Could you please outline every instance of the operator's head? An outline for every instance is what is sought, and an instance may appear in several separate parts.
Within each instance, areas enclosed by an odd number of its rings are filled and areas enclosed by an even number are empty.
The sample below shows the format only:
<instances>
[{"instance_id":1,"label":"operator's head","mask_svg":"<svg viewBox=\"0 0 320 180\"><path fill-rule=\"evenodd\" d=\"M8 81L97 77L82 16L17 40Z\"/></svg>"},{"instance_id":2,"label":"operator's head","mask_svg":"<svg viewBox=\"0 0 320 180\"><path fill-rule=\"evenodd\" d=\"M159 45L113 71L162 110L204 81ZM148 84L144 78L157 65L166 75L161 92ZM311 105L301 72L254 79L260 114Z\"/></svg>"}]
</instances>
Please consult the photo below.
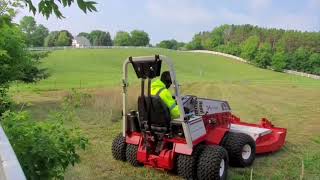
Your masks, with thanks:
<instances>
[{"instance_id":1,"label":"operator's head","mask_svg":"<svg viewBox=\"0 0 320 180\"><path fill-rule=\"evenodd\" d=\"M172 82L171 78L170 73L169 71L164 71L161 75L161 80L165 85L167 89L170 88L170 87L172 83Z\"/></svg>"}]
</instances>

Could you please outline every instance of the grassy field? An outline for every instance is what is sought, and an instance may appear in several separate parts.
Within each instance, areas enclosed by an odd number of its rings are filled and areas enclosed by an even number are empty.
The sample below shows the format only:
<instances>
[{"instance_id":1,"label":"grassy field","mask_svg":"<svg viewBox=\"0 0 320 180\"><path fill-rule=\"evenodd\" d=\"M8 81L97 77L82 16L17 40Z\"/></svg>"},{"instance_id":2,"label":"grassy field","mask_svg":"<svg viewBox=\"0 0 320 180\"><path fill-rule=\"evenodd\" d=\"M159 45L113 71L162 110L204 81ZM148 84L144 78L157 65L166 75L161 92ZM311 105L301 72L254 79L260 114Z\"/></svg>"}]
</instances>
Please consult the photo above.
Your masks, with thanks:
<instances>
[{"instance_id":1,"label":"grassy field","mask_svg":"<svg viewBox=\"0 0 320 180\"><path fill-rule=\"evenodd\" d=\"M36 84L27 85L21 84L14 84L11 92L17 102L28 102L26 109L30 111L35 119L45 119L49 112L58 108L62 98L72 87L93 95L91 99L81 107L77 109L77 124L82 128L84 133L89 137L90 145L86 151L81 152L82 162L74 167L70 167L66 175L66 179L180 179L172 174L147 168L133 168L129 164L116 161L111 158L111 141L120 131L121 126L120 120L121 96L121 72L123 60L129 56L153 55L158 53L166 55L174 60L178 80L182 85L182 94L192 94L204 97L228 100L234 113L249 122L257 122L262 117L268 117L275 125L288 128L287 144L282 150L274 154L259 156L252 167L246 168L229 168L229 179L249 179L252 170L254 179L301 179L320 179L320 113L320 81L261 69L223 57L204 54L172 51L153 49L105 49L101 50L64 50L52 52L44 61L43 66L49 69L51 77ZM135 95L138 91L133 76L132 91L130 98L131 106L134 107Z\"/></svg>"}]
</instances>

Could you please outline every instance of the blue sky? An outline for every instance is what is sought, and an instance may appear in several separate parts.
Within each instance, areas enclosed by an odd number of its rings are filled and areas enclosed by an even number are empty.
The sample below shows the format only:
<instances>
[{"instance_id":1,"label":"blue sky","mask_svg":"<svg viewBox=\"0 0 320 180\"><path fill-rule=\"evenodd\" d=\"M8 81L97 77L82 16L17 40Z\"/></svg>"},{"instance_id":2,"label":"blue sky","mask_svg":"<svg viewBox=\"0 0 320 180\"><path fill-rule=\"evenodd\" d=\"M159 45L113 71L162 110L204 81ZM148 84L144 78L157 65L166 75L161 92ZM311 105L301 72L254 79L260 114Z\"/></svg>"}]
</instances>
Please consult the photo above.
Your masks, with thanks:
<instances>
[{"instance_id":1,"label":"blue sky","mask_svg":"<svg viewBox=\"0 0 320 180\"><path fill-rule=\"evenodd\" d=\"M62 10L63 14L67 18L60 20L53 16L48 19L36 14L36 19L39 24L43 24L51 30L59 30L64 29L68 30L75 35L81 32L88 32L92 30L97 29L109 31L113 37L117 31L121 30L130 31L134 29L140 29L146 31L150 36L152 45L164 39L175 39L186 42L191 40L193 35L197 32L211 29L222 24L252 24L264 27L271 27L287 29L294 29L304 31L320 31L320 0L219 0L221 1L213 0L94 0L99 3L97 6L98 12L86 14L79 10L76 5ZM21 10L15 21L20 20L23 15L33 15L26 10Z\"/></svg>"}]
</instances>

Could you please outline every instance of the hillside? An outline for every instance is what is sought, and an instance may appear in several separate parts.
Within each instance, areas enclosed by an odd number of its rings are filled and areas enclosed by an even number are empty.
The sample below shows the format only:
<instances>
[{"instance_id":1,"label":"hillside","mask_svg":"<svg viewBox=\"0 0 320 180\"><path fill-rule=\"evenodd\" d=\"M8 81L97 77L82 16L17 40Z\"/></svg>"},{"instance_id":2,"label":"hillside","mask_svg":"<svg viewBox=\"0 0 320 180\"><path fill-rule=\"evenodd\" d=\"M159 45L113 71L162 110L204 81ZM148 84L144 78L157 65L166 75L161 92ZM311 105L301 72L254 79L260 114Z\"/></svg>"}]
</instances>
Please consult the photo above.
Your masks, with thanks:
<instances>
[{"instance_id":1,"label":"hillside","mask_svg":"<svg viewBox=\"0 0 320 180\"><path fill-rule=\"evenodd\" d=\"M89 138L90 142L89 148L81 154L82 162L74 167L70 167L66 175L66 179L121 179L125 178L136 179L178 179L178 177L168 173L146 168L133 168L128 164L112 160L110 147L112 139L120 132L121 125L119 121L121 104L121 73L123 60L129 56L137 56L159 54L165 55L173 59L177 72L177 77L182 86L183 94L192 94L202 97L227 100L236 115L249 122L256 122L262 117L267 117L277 126L288 128L288 135L286 145L282 150L277 153L258 157L253 166L253 179L269 178L274 179L299 179L303 167L303 176L307 179L320 179L319 167L320 163L320 125L319 121L320 101L320 81L257 68L253 66L222 57L210 55L157 49L83 49L79 50L64 50L52 52L44 61L43 66L49 69L51 77L36 84L26 85L17 84L10 90L17 101L23 102L27 101L32 103L27 107L35 119L44 119L50 111L58 108L61 98L72 88L81 89L85 92L92 94L90 101L77 109L77 123ZM246 179L250 177L251 168L242 169L232 168L228 171L230 179ZM132 107L136 99L131 95ZM132 89L137 92L134 83Z\"/></svg>"}]
</instances>

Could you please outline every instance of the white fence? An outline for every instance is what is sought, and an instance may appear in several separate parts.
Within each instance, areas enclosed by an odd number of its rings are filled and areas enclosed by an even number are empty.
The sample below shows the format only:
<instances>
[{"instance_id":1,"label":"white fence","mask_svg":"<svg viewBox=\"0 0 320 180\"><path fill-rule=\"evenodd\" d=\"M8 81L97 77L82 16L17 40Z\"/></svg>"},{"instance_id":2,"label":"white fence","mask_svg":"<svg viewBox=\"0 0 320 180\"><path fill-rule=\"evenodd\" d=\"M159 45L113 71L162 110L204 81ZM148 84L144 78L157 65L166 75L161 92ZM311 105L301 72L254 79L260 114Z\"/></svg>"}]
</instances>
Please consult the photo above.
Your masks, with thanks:
<instances>
[{"instance_id":1,"label":"white fence","mask_svg":"<svg viewBox=\"0 0 320 180\"><path fill-rule=\"evenodd\" d=\"M0 124L0 161L1 159L0 168L0 180L26 180L26 178L21 167L17 158L5 133Z\"/></svg>"},{"instance_id":2,"label":"white fence","mask_svg":"<svg viewBox=\"0 0 320 180\"><path fill-rule=\"evenodd\" d=\"M212 51L206 50L193 50L191 51L186 51L188 52L205 53L209 54L220 55L226 57L228 57L242 62L249 63L244 59L239 57L224 53ZM316 79L320 80L320 76L312 74L310 74L302 72L295 71L291 70L285 70L287 69L283 70L284 73L293 74L293 75L297 75L310 78Z\"/></svg>"},{"instance_id":3,"label":"white fence","mask_svg":"<svg viewBox=\"0 0 320 180\"><path fill-rule=\"evenodd\" d=\"M319 76L312 74L305 73L291 70L284 70L285 74L286 73L297 75L306 77L320 80L320 76Z\"/></svg>"},{"instance_id":4,"label":"white fence","mask_svg":"<svg viewBox=\"0 0 320 180\"><path fill-rule=\"evenodd\" d=\"M239 61L247 63L247 61L245 59L232 55L224 53L214 51L204 50L193 50L191 51L186 51L189 52L193 52L204 53L218 55L231 58Z\"/></svg>"},{"instance_id":5,"label":"white fence","mask_svg":"<svg viewBox=\"0 0 320 180\"><path fill-rule=\"evenodd\" d=\"M58 46L54 47L32 47L28 48L28 50L33 51L47 51L58 50L75 49L111 49L128 48L151 48L153 47L145 46L86 46L82 47L66 46Z\"/></svg>"}]
</instances>

